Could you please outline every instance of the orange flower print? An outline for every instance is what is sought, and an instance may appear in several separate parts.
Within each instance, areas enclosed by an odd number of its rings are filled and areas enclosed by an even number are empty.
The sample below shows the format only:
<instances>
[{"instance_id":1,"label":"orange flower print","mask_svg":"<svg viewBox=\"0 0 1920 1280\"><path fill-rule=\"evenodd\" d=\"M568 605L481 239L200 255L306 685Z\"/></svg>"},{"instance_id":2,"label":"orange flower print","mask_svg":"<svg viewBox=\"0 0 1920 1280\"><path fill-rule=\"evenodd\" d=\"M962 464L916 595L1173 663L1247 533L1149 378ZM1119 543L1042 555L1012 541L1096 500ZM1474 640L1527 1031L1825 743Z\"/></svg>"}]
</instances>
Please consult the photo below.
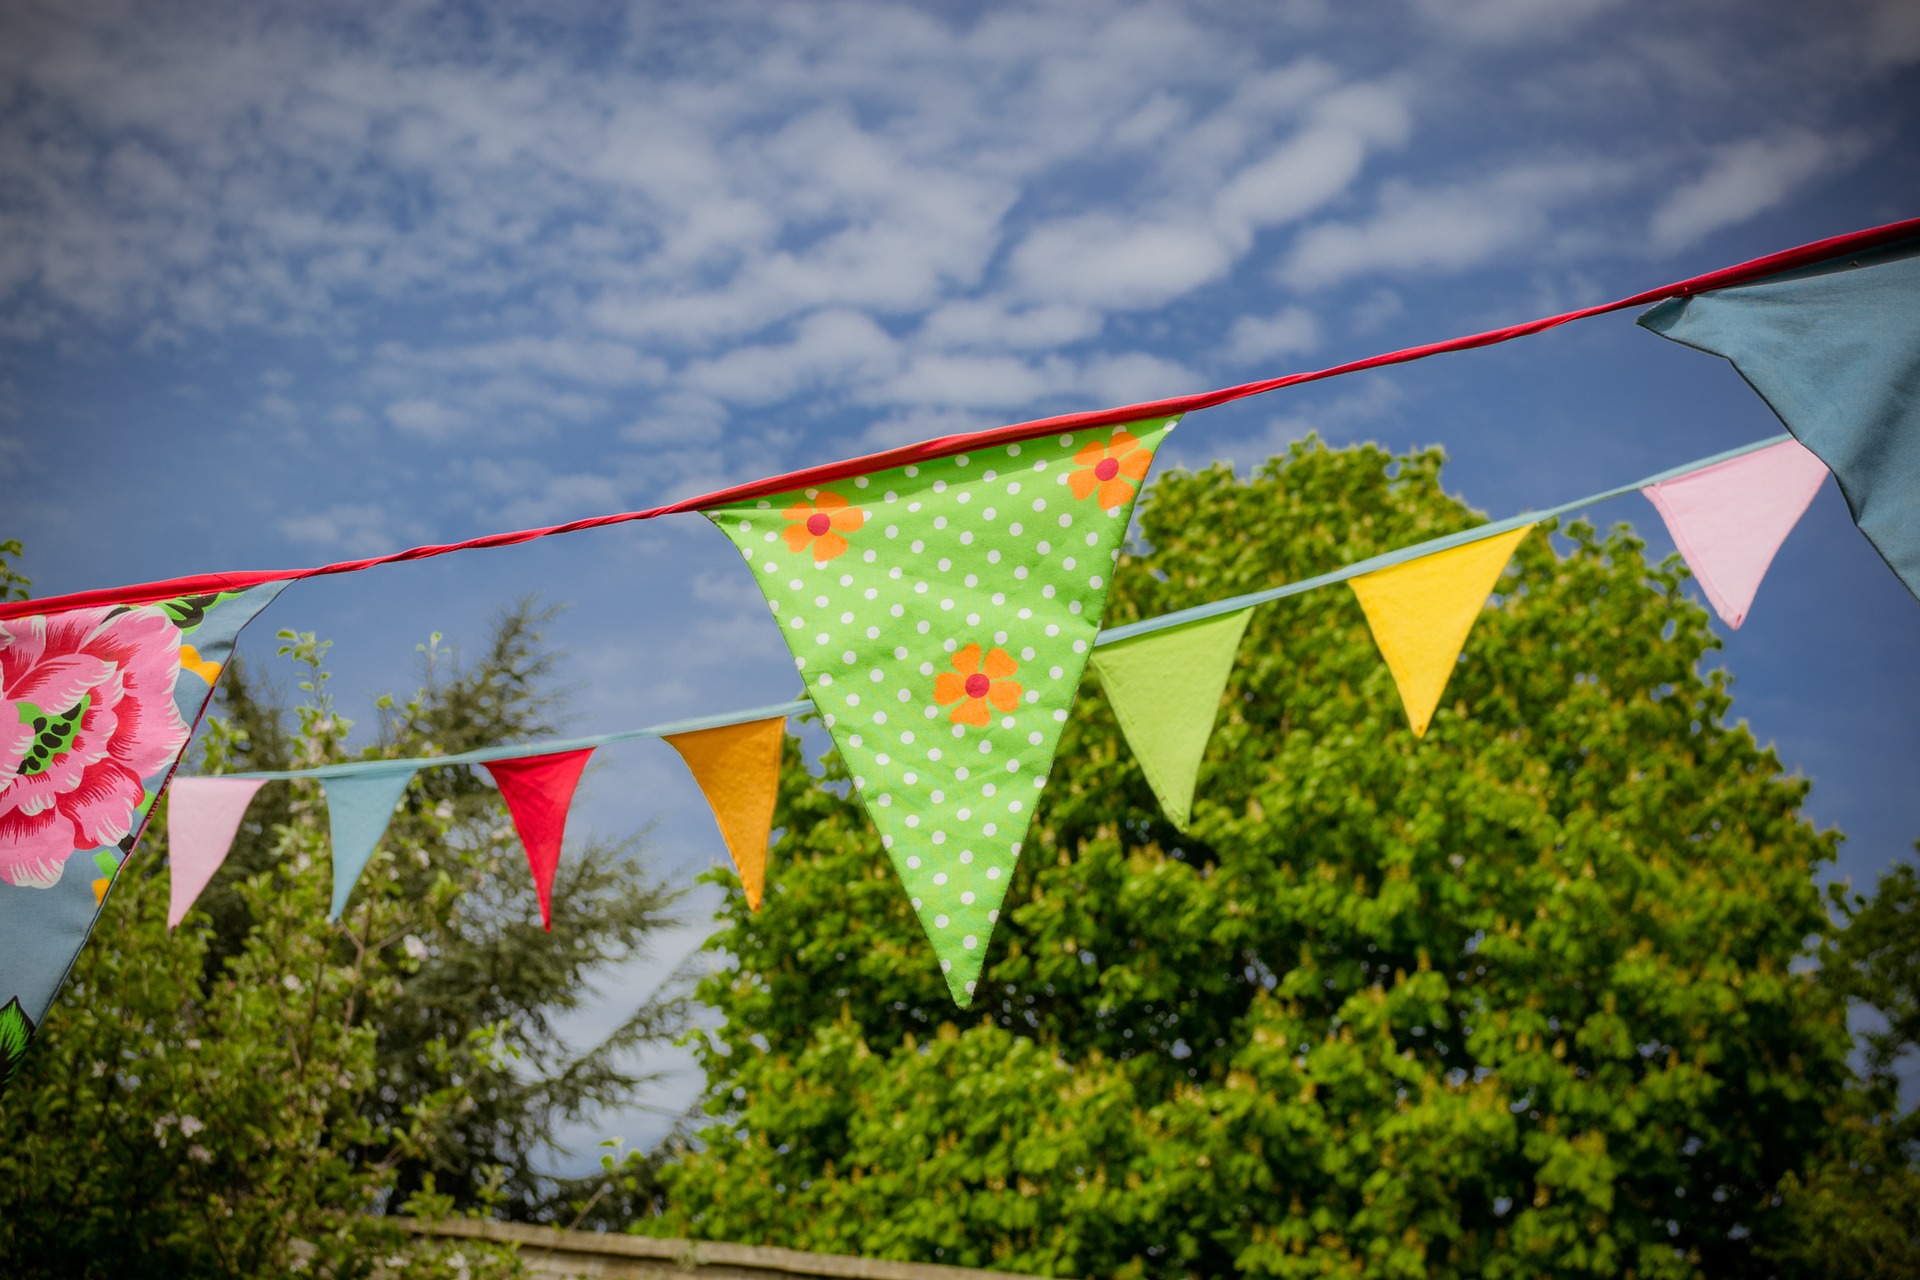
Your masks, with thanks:
<instances>
[{"instance_id":1,"label":"orange flower print","mask_svg":"<svg viewBox=\"0 0 1920 1280\"><path fill-rule=\"evenodd\" d=\"M790 522L784 532L785 543L793 553L811 550L816 564L823 564L846 552L850 546L843 534L858 531L865 524L866 514L862 508L849 505L847 499L829 491L818 490L811 501L804 498L785 510L782 515Z\"/></svg>"},{"instance_id":2,"label":"orange flower print","mask_svg":"<svg viewBox=\"0 0 1920 1280\"><path fill-rule=\"evenodd\" d=\"M935 700L943 706L957 703L949 717L953 724L985 728L992 720L989 704L1003 713L1012 713L1017 707L1023 691L1021 685L1009 679L1019 668L1005 651L997 647L987 652L983 663L981 645L969 644L954 654L951 661L955 671L939 673L935 682Z\"/></svg>"},{"instance_id":3,"label":"orange flower print","mask_svg":"<svg viewBox=\"0 0 1920 1280\"><path fill-rule=\"evenodd\" d=\"M1099 508L1110 510L1123 506L1132 499L1139 484L1144 480L1152 461L1152 453L1127 431L1118 429L1107 444L1092 442L1081 448L1073 458L1078 469L1069 474L1069 485L1076 499L1083 500L1097 491Z\"/></svg>"}]
</instances>

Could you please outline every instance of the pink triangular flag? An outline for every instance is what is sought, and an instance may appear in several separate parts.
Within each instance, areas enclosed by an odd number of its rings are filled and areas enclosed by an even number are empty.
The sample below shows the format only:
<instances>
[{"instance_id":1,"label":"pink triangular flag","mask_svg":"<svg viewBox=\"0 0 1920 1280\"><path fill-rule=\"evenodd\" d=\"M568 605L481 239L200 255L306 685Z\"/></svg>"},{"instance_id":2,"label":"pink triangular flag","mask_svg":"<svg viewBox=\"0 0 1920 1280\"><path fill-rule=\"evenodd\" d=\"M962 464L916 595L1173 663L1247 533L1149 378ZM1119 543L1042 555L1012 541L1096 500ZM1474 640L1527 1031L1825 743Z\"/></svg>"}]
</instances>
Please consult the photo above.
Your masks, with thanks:
<instances>
[{"instance_id":1,"label":"pink triangular flag","mask_svg":"<svg viewBox=\"0 0 1920 1280\"><path fill-rule=\"evenodd\" d=\"M177 927L226 858L249 803L264 781L215 777L175 778L169 788L168 829L170 880L169 928Z\"/></svg>"},{"instance_id":2,"label":"pink triangular flag","mask_svg":"<svg viewBox=\"0 0 1920 1280\"><path fill-rule=\"evenodd\" d=\"M545 930L551 931L551 890L560 855L570 801L593 748L485 763L500 791L524 846L535 883Z\"/></svg>"},{"instance_id":3,"label":"pink triangular flag","mask_svg":"<svg viewBox=\"0 0 1920 1280\"><path fill-rule=\"evenodd\" d=\"M1660 512L1673 539L1720 617L1736 630L1745 619L1759 585L1774 556L1811 501L1828 472L1827 467L1798 440L1788 440L1649 486L1642 490Z\"/></svg>"}]
</instances>

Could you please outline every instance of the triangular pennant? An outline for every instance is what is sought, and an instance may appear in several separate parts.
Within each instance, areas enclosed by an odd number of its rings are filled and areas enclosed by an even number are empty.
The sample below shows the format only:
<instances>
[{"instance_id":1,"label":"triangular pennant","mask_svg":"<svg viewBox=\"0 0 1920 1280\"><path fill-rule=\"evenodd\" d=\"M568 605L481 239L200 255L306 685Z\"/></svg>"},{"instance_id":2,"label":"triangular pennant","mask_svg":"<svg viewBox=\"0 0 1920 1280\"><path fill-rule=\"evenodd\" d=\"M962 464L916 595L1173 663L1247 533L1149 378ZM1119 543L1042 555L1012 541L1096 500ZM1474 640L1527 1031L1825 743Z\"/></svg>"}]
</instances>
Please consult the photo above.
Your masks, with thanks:
<instances>
[{"instance_id":1,"label":"triangular pennant","mask_svg":"<svg viewBox=\"0 0 1920 1280\"><path fill-rule=\"evenodd\" d=\"M1528 525L1348 580L1362 606L1374 636L1394 678L1413 733L1423 736L1457 662L1471 628L1516 547L1532 527Z\"/></svg>"},{"instance_id":2,"label":"triangular pennant","mask_svg":"<svg viewBox=\"0 0 1920 1280\"><path fill-rule=\"evenodd\" d=\"M169 928L176 928L226 858L248 805L265 780L212 777L176 778L169 787L168 836L170 875Z\"/></svg>"},{"instance_id":3,"label":"triangular pennant","mask_svg":"<svg viewBox=\"0 0 1920 1280\"><path fill-rule=\"evenodd\" d=\"M1187 831L1198 770L1214 725L1224 688L1252 610L1244 610L1094 649L1091 660L1118 721L1169 821L1181 832Z\"/></svg>"},{"instance_id":4,"label":"triangular pennant","mask_svg":"<svg viewBox=\"0 0 1920 1280\"><path fill-rule=\"evenodd\" d=\"M328 808L333 859L334 885L328 920L340 919L352 891L390 823L393 813L415 772L414 768L371 765L353 773L331 775L322 780Z\"/></svg>"},{"instance_id":5,"label":"triangular pennant","mask_svg":"<svg viewBox=\"0 0 1920 1280\"><path fill-rule=\"evenodd\" d=\"M785 716L665 736L665 740L680 754L709 803L730 854L738 870L750 910L757 912L763 899L767 849L778 791L781 757L785 733Z\"/></svg>"},{"instance_id":6,"label":"triangular pennant","mask_svg":"<svg viewBox=\"0 0 1920 1280\"><path fill-rule=\"evenodd\" d=\"M1665 301L1642 315L1638 323L1665 337L1730 360L1797 438L1833 471L1858 526L1914 595L1920 598L1920 240L1911 240L1738 286Z\"/></svg>"},{"instance_id":7,"label":"triangular pennant","mask_svg":"<svg viewBox=\"0 0 1920 1280\"><path fill-rule=\"evenodd\" d=\"M593 748L492 762L483 766L490 772L507 806L526 853L538 896L544 929L551 931L551 896L571 800Z\"/></svg>"},{"instance_id":8,"label":"triangular pennant","mask_svg":"<svg viewBox=\"0 0 1920 1280\"><path fill-rule=\"evenodd\" d=\"M274 583L240 591L182 597L143 605L82 607L0 620L0 1008L15 1000L25 1025L39 1026L103 907L112 878L100 873L132 850L213 691L213 685L242 628L273 600L286 584Z\"/></svg>"},{"instance_id":9,"label":"triangular pennant","mask_svg":"<svg viewBox=\"0 0 1920 1280\"><path fill-rule=\"evenodd\" d=\"M1153 454L1175 420L1067 432L867 474L766 499L707 510L750 563L937 955L956 1003L968 1006L995 921L1103 613L1112 566Z\"/></svg>"},{"instance_id":10,"label":"triangular pennant","mask_svg":"<svg viewBox=\"0 0 1920 1280\"><path fill-rule=\"evenodd\" d=\"M1733 629L1741 627L1760 583L1778 550L1811 501L1829 472L1819 458L1795 440L1789 440L1646 487L1643 492L1657 508L1674 540L1719 616Z\"/></svg>"}]
</instances>

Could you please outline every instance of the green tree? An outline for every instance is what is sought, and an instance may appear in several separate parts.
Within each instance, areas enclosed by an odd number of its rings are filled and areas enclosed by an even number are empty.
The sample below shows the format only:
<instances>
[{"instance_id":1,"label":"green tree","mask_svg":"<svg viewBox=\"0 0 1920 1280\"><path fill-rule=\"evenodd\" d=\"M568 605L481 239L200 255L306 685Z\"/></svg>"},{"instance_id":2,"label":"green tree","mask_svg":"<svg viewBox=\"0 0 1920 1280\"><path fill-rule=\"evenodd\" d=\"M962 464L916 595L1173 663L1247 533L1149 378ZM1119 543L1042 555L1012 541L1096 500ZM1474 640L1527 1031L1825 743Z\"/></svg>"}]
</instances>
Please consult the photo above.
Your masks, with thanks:
<instances>
[{"instance_id":1,"label":"green tree","mask_svg":"<svg viewBox=\"0 0 1920 1280\"><path fill-rule=\"evenodd\" d=\"M553 934L543 933L524 858L498 795L475 770L433 769L417 775L340 923L326 922L332 871L324 792L311 780L272 784L259 793L227 863L179 931L166 930L165 807L118 878L99 927L0 1105L0 1271L9 1276L337 1274L488 1275L513 1269L500 1250L410 1241L381 1213L626 1217L656 1195L648 1159L613 1162L605 1175L568 1182L541 1174L554 1126L634 1099L648 1078L623 1064L626 1051L674 1033L684 1001L672 994L649 1001L604 1043L575 1051L554 1036L555 1018L576 1006L599 969L633 954L668 917L675 895L643 872L632 845L570 844L556 883ZM478 662L463 663L435 638L425 647L425 680L409 700L382 699L380 742L356 754L329 692L323 645L309 635L280 634L298 677L293 709L240 662L229 665L198 768L213 773L458 751L549 732L551 658L537 632L544 615L523 605L505 614Z\"/></svg>"},{"instance_id":2,"label":"green tree","mask_svg":"<svg viewBox=\"0 0 1920 1280\"><path fill-rule=\"evenodd\" d=\"M1832 887L1833 900L1846 926L1824 948L1820 978L1828 989L1859 1006L1872 1022L1859 1039L1865 1069L1861 1081L1834 1106L1835 1123L1821 1156L1803 1172L1790 1175L1784 1187L1785 1212L1794 1225L1776 1251L1778 1258L1798 1273L1833 1280L1920 1280L1920 1113L1902 1110L1902 1068L1910 1071L1920 1048L1920 876L1912 864L1899 864L1882 876L1871 898Z\"/></svg>"},{"instance_id":3,"label":"green tree","mask_svg":"<svg viewBox=\"0 0 1920 1280\"><path fill-rule=\"evenodd\" d=\"M210 926L195 914L177 932L168 930L164 804L139 853L122 868L96 931L0 1102L0 1258L9 1277L254 1277L302 1270L333 1276L461 1277L516 1273L514 1259L499 1250L413 1241L371 1211L393 1198L398 1170L430 1148L437 1129L464 1108L473 1084L455 1065L499 1050L498 1030L477 1033L457 1050L435 1042L425 1052L450 1064L441 1088L415 1098L395 1124L380 1119L375 1025L400 996L406 961L377 962L389 939L411 927L418 907L381 894L358 917L353 948L323 923L330 892L324 827L317 796L309 786L294 799L274 838L272 865L229 886L252 920L244 938L209 975ZM324 758L340 749L340 723L309 715L292 743L301 758ZM413 1208L445 1212L444 1198L421 1197Z\"/></svg>"},{"instance_id":4,"label":"green tree","mask_svg":"<svg viewBox=\"0 0 1920 1280\"><path fill-rule=\"evenodd\" d=\"M1842 1003L1794 964L1829 926L1811 875L1837 845L1798 815L1807 786L1733 721L1727 675L1701 667L1717 644L1676 560L1650 566L1632 535L1572 524L1558 553L1540 533L1526 542L1476 629L1432 730L1416 741L1350 592L1321 590L1256 611L1226 694L1188 836L1166 824L1095 683L1083 686L1013 882L972 1011L955 1011L912 913L833 756L811 777L791 744L764 911L750 916L736 896L712 946L733 959L699 989L724 1020L698 1036L714 1121L668 1170L669 1210L642 1230L1077 1276L1740 1276L1767 1272L1759 1251L1782 1227L1775 1187L1813 1151L1849 1073ZM1140 512L1146 548L1117 565L1110 625L1296 579L1476 522L1439 488L1440 454L1328 449L1310 441L1240 481L1224 468L1161 477Z\"/></svg>"},{"instance_id":5,"label":"green tree","mask_svg":"<svg viewBox=\"0 0 1920 1280\"><path fill-rule=\"evenodd\" d=\"M344 917L346 939L379 938L399 944L372 948L367 959L398 983L376 1026L380 1089L369 1105L372 1120L390 1127L455 1079L468 1081L467 1097L397 1163L392 1208L430 1186L462 1209L482 1208L509 1219L574 1221L584 1200L593 1199L595 1222L635 1213L655 1195L649 1162L627 1165L625 1179L556 1178L543 1170L555 1129L637 1101L654 1076L631 1065L638 1049L670 1039L684 1024L685 996L672 988L645 1000L605 1040L580 1050L556 1034L555 1022L587 1000L595 974L644 950L655 931L670 923L677 893L644 872L638 841L571 840L554 884L552 933L544 932L525 857L497 791L478 767L426 769L415 776ZM500 616L477 660L466 663L435 634L421 649L421 686L408 700L380 699L380 739L361 759L441 755L549 736L556 730L553 653L542 643L541 628L553 615L524 601ZM323 761L302 751L278 692L237 663L223 677L213 739L219 771L276 769ZM277 833L303 801L301 789L275 785L258 794L226 865L200 902L215 923L210 964L242 948L253 926L243 878L278 861ZM317 667L302 684L308 732L345 733ZM393 939L361 927L358 917L383 901L423 903ZM505 1056L480 1054L470 1047L485 1028L500 1028Z\"/></svg>"},{"instance_id":6,"label":"green tree","mask_svg":"<svg viewBox=\"0 0 1920 1280\"><path fill-rule=\"evenodd\" d=\"M0 542L0 602L30 599L31 580L20 574L13 566L24 551L22 543L17 540L9 539Z\"/></svg>"}]
</instances>

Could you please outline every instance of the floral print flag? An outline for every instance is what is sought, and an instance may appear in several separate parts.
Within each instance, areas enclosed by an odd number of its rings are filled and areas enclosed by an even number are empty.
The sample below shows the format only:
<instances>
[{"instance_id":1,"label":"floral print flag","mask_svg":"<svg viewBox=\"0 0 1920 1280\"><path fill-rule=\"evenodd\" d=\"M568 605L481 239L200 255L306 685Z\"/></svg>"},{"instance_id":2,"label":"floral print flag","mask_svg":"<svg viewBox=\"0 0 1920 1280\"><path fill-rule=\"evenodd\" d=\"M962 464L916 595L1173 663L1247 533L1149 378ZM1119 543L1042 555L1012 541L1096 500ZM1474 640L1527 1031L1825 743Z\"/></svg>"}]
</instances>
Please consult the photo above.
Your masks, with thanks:
<instances>
[{"instance_id":1,"label":"floral print flag","mask_svg":"<svg viewBox=\"0 0 1920 1280\"><path fill-rule=\"evenodd\" d=\"M281 582L242 591L185 597L148 604L86 608L0 620L0 999L17 1034L0 1035L0 1077L37 1026L92 928L112 878L144 827L151 805L183 752L240 630L280 592Z\"/></svg>"},{"instance_id":2,"label":"floral print flag","mask_svg":"<svg viewBox=\"0 0 1920 1280\"><path fill-rule=\"evenodd\" d=\"M970 1005L991 933L1100 623L1114 561L1154 453L1176 419L1168 418L1034 438L706 511L749 562L931 942L956 1003Z\"/></svg>"}]
</instances>

